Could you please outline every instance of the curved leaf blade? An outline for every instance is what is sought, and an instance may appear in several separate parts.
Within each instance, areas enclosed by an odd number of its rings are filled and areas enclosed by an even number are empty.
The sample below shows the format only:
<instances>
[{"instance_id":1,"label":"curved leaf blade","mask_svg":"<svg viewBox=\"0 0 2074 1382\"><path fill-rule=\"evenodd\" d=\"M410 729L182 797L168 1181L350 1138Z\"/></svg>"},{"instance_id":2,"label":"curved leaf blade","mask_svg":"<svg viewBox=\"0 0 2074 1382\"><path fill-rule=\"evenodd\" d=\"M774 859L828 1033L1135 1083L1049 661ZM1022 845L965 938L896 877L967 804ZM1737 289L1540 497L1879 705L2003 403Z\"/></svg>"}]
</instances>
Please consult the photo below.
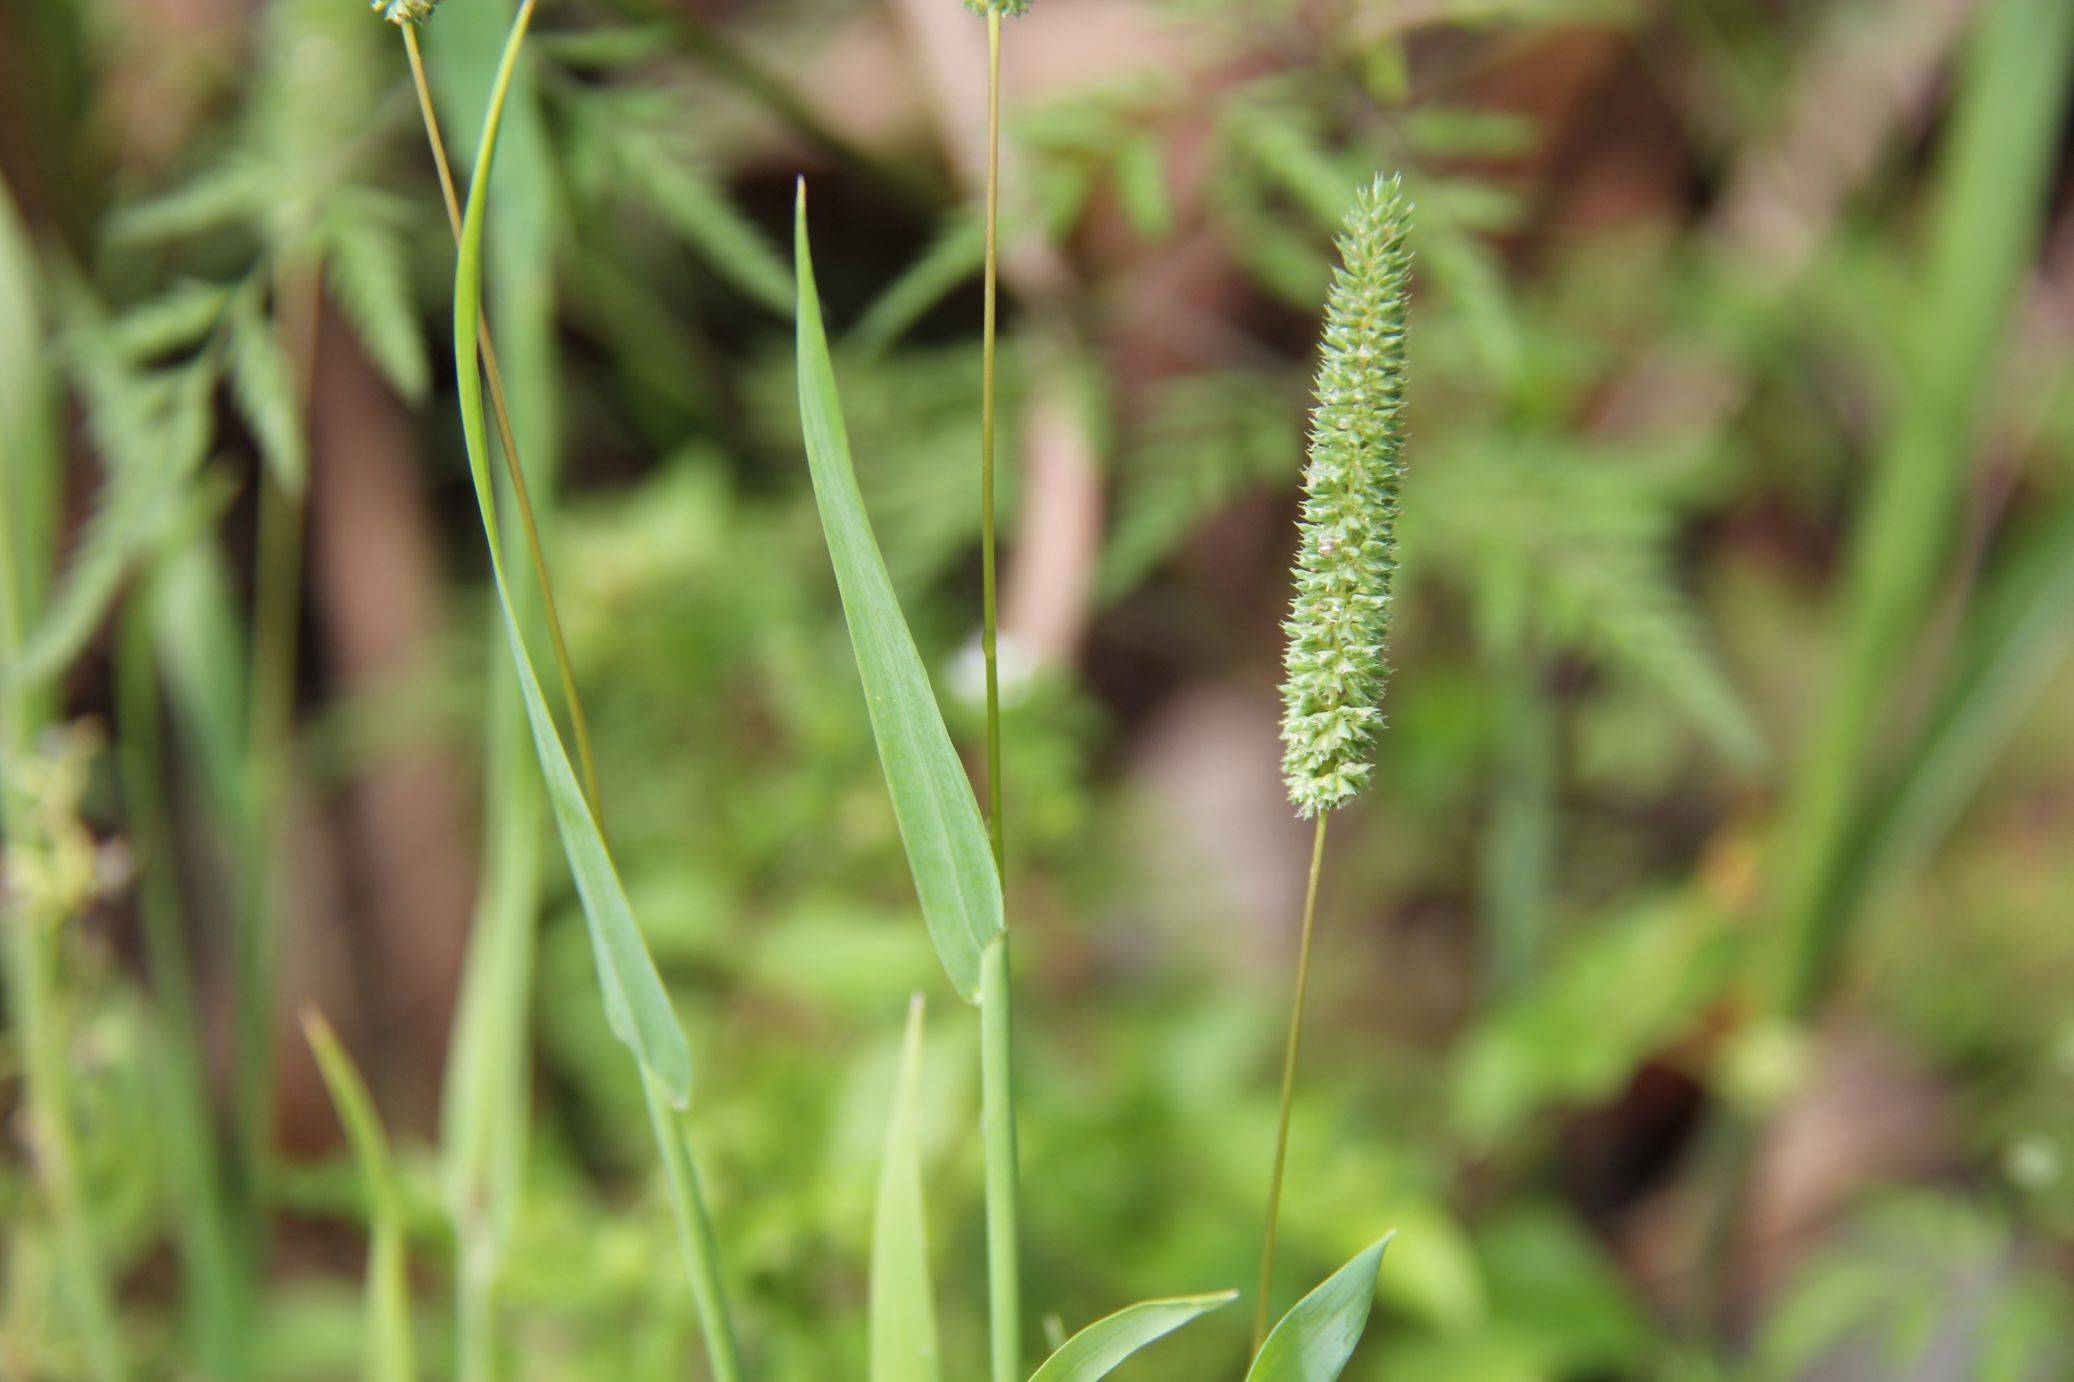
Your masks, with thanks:
<instances>
[{"instance_id":1,"label":"curved leaf blade","mask_svg":"<svg viewBox=\"0 0 2074 1382\"><path fill-rule=\"evenodd\" d=\"M506 46L483 132L467 203L454 292L454 344L464 439L503 621L551 807L587 922L610 1027L678 1108L687 1107L693 1078L689 1046L631 910L605 840L580 786L525 645L506 570L489 466L488 431L478 345L487 195L506 95L532 11L532 0L525 0Z\"/></svg>"},{"instance_id":2,"label":"curved leaf blade","mask_svg":"<svg viewBox=\"0 0 2074 1382\"><path fill-rule=\"evenodd\" d=\"M321 1014L312 1008L303 1014L302 1027L369 1192L371 1241L367 1271L367 1349L365 1374L372 1382L409 1382L415 1373L410 1307L404 1203L386 1136L372 1098L353 1061Z\"/></svg>"},{"instance_id":3,"label":"curved leaf blade","mask_svg":"<svg viewBox=\"0 0 2074 1382\"><path fill-rule=\"evenodd\" d=\"M1032 1375L1031 1382L1092 1382L1105 1376L1139 1350L1205 1314L1232 1302L1239 1295L1235 1290L1213 1293L1156 1299L1133 1305L1088 1325L1066 1342Z\"/></svg>"},{"instance_id":4,"label":"curved leaf blade","mask_svg":"<svg viewBox=\"0 0 2074 1382\"><path fill-rule=\"evenodd\" d=\"M955 988L970 1003L978 999L981 952L1003 929L1001 886L970 782L954 749L874 536L855 475L815 285L805 220L805 187L801 182L796 210L797 366L802 425L813 485L876 740L920 902L936 949Z\"/></svg>"},{"instance_id":5,"label":"curved leaf blade","mask_svg":"<svg viewBox=\"0 0 2074 1382\"><path fill-rule=\"evenodd\" d=\"M870 1382L936 1382L940 1375L939 1345L929 1268L925 1206L921 1173L919 1127L924 999L917 993L911 1001L877 1192L872 1247L869 1302Z\"/></svg>"},{"instance_id":6,"label":"curved leaf blade","mask_svg":"<svg viewBox=\"0 0 2074 1382\"><path fill-rule=\"evenodd\" d=\"M1374 1299L1378 1270L1394 1231L1375 1242L1293 1306L1270 1332L1247 1375L1247 1382L1332 1382L1339 1377L1361 1338Z\"/></svg>"}]
</instances>

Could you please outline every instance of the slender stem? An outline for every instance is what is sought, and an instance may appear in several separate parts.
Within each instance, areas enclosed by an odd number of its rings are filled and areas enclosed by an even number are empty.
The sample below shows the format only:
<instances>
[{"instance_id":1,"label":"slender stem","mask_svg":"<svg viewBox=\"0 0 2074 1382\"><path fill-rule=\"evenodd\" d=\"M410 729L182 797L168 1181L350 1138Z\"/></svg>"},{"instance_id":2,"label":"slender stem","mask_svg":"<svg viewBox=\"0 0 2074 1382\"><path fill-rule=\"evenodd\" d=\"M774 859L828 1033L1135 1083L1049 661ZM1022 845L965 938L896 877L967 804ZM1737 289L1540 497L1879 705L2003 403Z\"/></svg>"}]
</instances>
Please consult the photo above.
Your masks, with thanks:
<instances>
[{"instance_id":1,"label":"slender stem","mask_svg":"<svg viewBox=\"0 0 2074 1382\"><path fill-rule=\"evenodd\" d=\"M599 787L588 722L577 689L540 532L496 354L485 319L478 318L478 336L496 426L527 547L542 598L545 620L571 726L586 795L594 815L604 829ZM401 26L418 101L455 243L460 243L462 212L414 24Z\"/></svg>"},{"instance_id":2,"label":"slender stem","mask_svg":"<svg viewBox=\"0 0 2074 1382\"><path fill-rule=\"evenodd\" d=\"M674 1111L652 1077L644 1072L643 1081L650 1117L666 1169L670 1195L714 1382L740 1382L744 1372L718 1263L717 1244L679 1115Z\"/></svg>"},{"instance_id":3,"label":"slender stem","mask_svg":"<svg viewBox=\"0 0 2074 1382\"><path fill-rule=\"evenodd\" d=\"M670 1107L668 1099L644 1065L640 1074L659 1151L664 1162L690 1281L703 1324L710 1365L717 1382L740 1382L742 1371L731 1317L719 1274L717 1246L690 1157L683 1126ZM537 0L520 0L491 90L476 171L462 225L458 285L466 281L479 286L480 240L498 129L517 63ZM462 371L463 418L493 572L501 589L505 583L494 497L487 486L486 463L480 459L481 407L466 337L457 331L456 352ZM536 531L528 526L527 538L545 601L552 608L552 589ZM573 677L563 654L561 664L573 717L581 712ZM478 311L476 345L486 338ZM439 142L435 121L427 127L436 148ZM466 309L465 302L457 300L456 322Z\"/></svg>"},{"instance_id":4,"label":"slender stem","mask_svg":"<svg viewBox=\"0 0 2074 1382\"><path fill-rule=\"evenodd\" d=\"M1012 1072L1012 1029L1008 938L1005 933L990 943L983 955L980 998L982 1088L982 1128L985 1159L987 1241L992 1382L1019 1382L1021 1376L1019 1298L1018 1156Z\"/></svg>"},{"instance_id":5,"label":"slender stem","mask_svg":"<svg viewBox=\"0 0 2074 1382\"><path fill-rule=\"evenodd\" d=\"M199 1361L208 1375L230 1382L249 1375L247 1316L249 1276L241 1261L224 1203L208 1084L201 1062L202 1045L196 983L180 921L180 902L171 835L165 818L159 691L150 641L150 606L147 601L126 613L116 659L117 713L121 790L132 843L138 859L138 903L160 1041L149 1066L165 1150L167 1191L179 1214L184 1293Z\"/></svg>"},{"instance_id":6,"label":"slender stem","mask_svg":"<svg viewBox=\"0 0 2074 1382\"><path fill-rule=\"evenodd\" d=\"M248 1241L257 1243L269 1169L272 1108L273 986L280 929L274 915L278 824L288 776L293 726L306 509L304 490L285 487L270 466L261 466L257 527L246 790L243 803L242 922L236 935L238 1144L245 1186ZM276 286L276 315L295 362L297 398L306 405L312 390L321 284L314 265L280 273Z\"/></svg>"},{"instance_id":7,"label":"slender stem","mask_svg":"<svg viewBox=\"0 0 2074 1382\"><path fill-rule=\"evenodd\" d=\"M1310 964L1316 905L1329 813L1321 813L1317 821L1304 905L1299 953L1282 1076L1277 1136L1266 1217L1259 1288L1257 1294L1252 1346L1257 1355L1267 1332L1280 1203L1285 1169L1295 1077L1298 1062Z\"/></svg>"},{"instance_id":8,"label":"slender stem","mask_svg":"<svg viewBox=\"0 0 2074 1382\"><path fill-rule=\"evenodd\" d=\"M988 71L984 284L982 351L981 493L983 611L982 644L985 673L989 832L998 870L1006 874L1002 804L1001 722L997 643L998 632L995 456L996 450L996 345L997 323L1001 16L998 4L990 4L988 15Z\"/></svg>"},{"instance_id":9,"label":"slender stem","mask_svg":"<svg viewBox=\"0 0 2074 1382\"><path fill-rule=\"evenodd\" d=\"M993 1382L1017 1382L1021 1378L1018 1189L1019 1170L1013 1094L1011 986L1008 941L1004 932L985 951L981 979L982 1069L991 1374ZM998 875L1005 881L1001 712L999 683L995 458L997 409L996 364L1002 17L998 0L990 0L988 11L988 70L981 446L983 625L989 835Z\"/></svg>"}]
</instances>

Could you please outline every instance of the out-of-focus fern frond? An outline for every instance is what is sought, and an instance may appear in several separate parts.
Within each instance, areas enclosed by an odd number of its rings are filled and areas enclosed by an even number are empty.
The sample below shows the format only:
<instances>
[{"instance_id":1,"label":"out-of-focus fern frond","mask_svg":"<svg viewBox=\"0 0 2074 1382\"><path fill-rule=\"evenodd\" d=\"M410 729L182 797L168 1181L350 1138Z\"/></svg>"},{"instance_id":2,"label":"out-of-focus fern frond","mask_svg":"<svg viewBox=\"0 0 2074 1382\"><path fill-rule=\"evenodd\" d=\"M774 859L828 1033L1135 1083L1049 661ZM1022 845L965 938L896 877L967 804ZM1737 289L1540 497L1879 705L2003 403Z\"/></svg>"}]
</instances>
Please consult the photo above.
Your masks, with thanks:
<instances>
[{"instance_id":1,"label":"out-of-focus fern frond","mask_svg":"<svg viewBox=\"0 0 2074 1382\"><path fill-rule=\"evenodd\" d=\"M1658 688L1722 754L1746 768L1762 756L1763 746L1740 699L1709 646L1691 602L1676 584L1668 544L1678 512L1647 466L1631 458L1536 437L1493 436L1453 447L1418 470L1405 501L1418 519L1405 525L1404 565L1423 574L1435 569L1467 587L1488 638L1509 645L1521 621L1533 621L1554 644L1590 656Z\"/></svg>"},{"instance_id":2,"label":"out-of-focus fern frond","mask_svg":"<svg viewBox=\"0 0 2074 1382\"><path fill-rule=\"evenodd\" d=\"M1164 384L1152 402L1138 439L1122 458L1114 530L1105 550L1099 588L1104 599L1120 598L1183 543L1193 529L1216 510L1258 484L1286 482L1293 458L1302 452L1301 408L1302 382L1293 376L1280 380L1251 370L1187 376Z\"/></svg>"},{"instance_id":3,"label":"out-of-focus fern frond","mask_svg":"<svg viewBox=\"0 0 2074 1382\"><path fill-rule=\"evenodd\" d=\"M177 366L142 374L131 369L104 350L92 347L77 363L78 384L87 402L88 424L107 466L107 475L91 514L38 623L30 630L8 678L31 686L60 674L86 645L105 616L127 575L187 524L196 501L192 482L211 440L218 367L212 352Z\"/></svg>"},{"instance_id":4,"label":"out-of-focus fern frond","mask_svg":"<svg viewBox=\"0 0 2074 1382\"><path fill-rule=\"evenodd\" d=\"M325 264L333 292L370 356L401 395L413 401L422 399L430 381L427 357L412 298L407 243L390 201L364 195L341 195L328 210L324 227Z\"/></svg>"},{"instance_id":5,"label":"out-of-focus fern frond","mask_svg":"<svg viewBox=\"0 0 2074 1382\"><path fill-rule=\"evenodd\" d=\"M191 349L220 326L232 294L230 288L214 283L190 281L179 283L158 296L132 308L102 328L100 335L107 347L124 362L139 365L151 364L169 355Z\"/></svg>"},{"instance_id":6,"label":"out-of-focus fern frond","mask_svg":"<svg viewBox=\"0 0 2074 1382\"><path fill-rule=\"evenodd\" d=\"M248 290L233 303L228 319L228 361L233 396L277 482L291 494L300 491L308 470L307 443L292 368L287 354L263 311L261 297Z\"/></svg>"},{"instance_id":7,"label":"out-of-focus fern frond","mask_svg":"<svg viewBox=\"0 0 2074 1382\"><path fill-rule=\"evenodd\" d=\"M793 301L792 275L764 235L740 212L717 181L699 165L681 134L684 115L681 103L662 92L638 89L586 94L569 102L577 150L571 164L589 174L588 189L598 194L621 196L647 207L669 231L741 291L777 314L790 314Z\"/></svg>"}]
</instances>

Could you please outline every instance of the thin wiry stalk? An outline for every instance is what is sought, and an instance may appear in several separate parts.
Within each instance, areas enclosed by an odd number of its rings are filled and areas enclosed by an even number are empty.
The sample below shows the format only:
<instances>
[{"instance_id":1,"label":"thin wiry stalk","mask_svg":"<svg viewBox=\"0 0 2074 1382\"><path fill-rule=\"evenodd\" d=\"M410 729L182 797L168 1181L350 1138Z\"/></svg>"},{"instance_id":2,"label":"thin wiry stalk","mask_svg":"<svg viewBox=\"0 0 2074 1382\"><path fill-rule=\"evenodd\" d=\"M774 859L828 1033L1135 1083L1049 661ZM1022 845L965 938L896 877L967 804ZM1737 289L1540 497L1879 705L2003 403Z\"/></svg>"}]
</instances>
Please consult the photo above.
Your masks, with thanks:
<instances>
[{"instance_id":1,"label":"thin wiry stalk","mask_svg":"<svg viewBox=\"0 0 2074 1382\"><path fill-rule=\"evenodd\" d=\"M542 597L545 621L570 720L587 799L602 828L603 821L596 769L587 717L578 694L524 466L512 422L501 372L486 320L479 320L478 333L492 409L528 552ZM454 239L458 247L462 225L462 212L429 85L414 24L401 26L417 97Z\"/></svg>"},{"instance_id":2,"label":"thin wiry stalk","mask_svg":"<svg viewBox=\"0 0 2074 1382\"><path fill-rule=\"evenodd\" d=\"M600 789L588 719L578 692L524 464L498 359L486 319L478 318L478 337L494 420L529 559L533 566L552 652L569 717L585 794L603 829ZM501 1268L501 1250L476 1223L456 1225L462 1241L457 1293L458 1352L463 1377L477 1379L494 1376L495 1332L494 1291ZM453 237L458 247L462 226L462 210L415 26L407 22L400 27L419 108Z\"/></svg>"},{"instance_id":3,"label":"thin wiry stalk","mask_svg":"<svg viewBox=\"0 0 2074 1382\"><path fill-rule=\"evenodd\" d=\"M678 1116L652 1077L643 1072L644 1092L664 1164L681 1247L690 1271L692 1289L714 1382L740 1382L743 1372L738 1343L718 1263L718 1249L695 1166Z\"/></svg>"},{"instance_id":4,"label":"thin wiry stalk","mask_svg":"<svg viewBox=\"0 0 2074 1382\"><path fill-rule=\"evenodd\" d=\"M641 1076L654 1130L680 1224L680 1241L716 1382L739 1382L741 1371L735 1332L720 1276L717 1249L691 1160L684 1128L652 1074L644 1066ZM462 272L467 272L471 252L478 252L498 128L537 0L520 0L491 91L480 152L460 235ZM492 497L477 479L492 564L501 585L503 579ZM551 578L535 529L528 526L527 539L545 602L552 607ZM468 388L464 386L464 423L469 425L471 451L478 447L473 434L480 430L479 396L469 412ZM580 704L565 652L557 649L574 717ZM457 353L465 370L474 370L475 362L467 357L468 336L457 328ZM485 334L478 314L476 340L480 344ZM428 128L437 145L436 122ZM471 466L479 471L480 462L472 456ZM457 302L457 320L465 308Z\"/></svg>"},{"instance_id":5,"label":"thin wiry stalk","mask_svg":"<svg viewBox=\"0 0 2074 1382\"><path fill-rule=\"evenodd\" d=\"M1252 1337L1252 1351L1257 1354L1266 1337L1277 1236L1280 1199L1284 1176L1296 1071L1299 1057L1308 983L1316 903L1330 812L1318 815L1303 910L1299 954L1283 1066L1276 1142L1263 1240L1263 1251Z\"/></svg>"},{"instance_id":6,"label":"thin wiry stalk","mask_svg":"<svg viewBox=\"0 0 2074 1382\"><path fill-rule=\"evenodd\" d=\"M988 1257L990 1353L993 1382L1017 1382L1021 1375L1018 1177L1012 1058L1012 987L1006 932L985 951L981 990L982 1052L982 1117ZM995 481L1000 95L1002 9L999 0L988 0L988 72L981 436L983 651L985 681L989 835L998 872L1006 879L1002 794L1001 712L997 647L998 632Z\"/></svg>"}]
</instances>

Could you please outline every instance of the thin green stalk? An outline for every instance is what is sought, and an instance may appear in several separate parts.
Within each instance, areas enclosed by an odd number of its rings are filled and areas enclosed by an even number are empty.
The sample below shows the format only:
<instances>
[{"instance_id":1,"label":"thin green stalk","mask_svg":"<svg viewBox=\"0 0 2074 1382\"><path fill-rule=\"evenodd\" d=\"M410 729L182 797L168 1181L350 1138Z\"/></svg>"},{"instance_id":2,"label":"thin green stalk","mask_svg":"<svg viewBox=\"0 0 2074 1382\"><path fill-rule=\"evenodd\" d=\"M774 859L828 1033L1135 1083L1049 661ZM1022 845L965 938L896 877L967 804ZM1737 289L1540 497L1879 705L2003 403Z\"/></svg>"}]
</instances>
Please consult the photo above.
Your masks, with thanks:
<instances>
[{"instance_id":1,"label":"thin green stalk","mask_svg":"<svg viewBox=\"0 0 2074 1382\"><path fill-rule=\"evenodd\" d=\"M984 954L981 991L983 1109L990 1315L990 1353L993 1382L1018 1382L1021 1377L1018 1176L1012 1065L1012 990L1006 933L991 943ZM988 830L997 870L1006 880L999 681L995 456L997 413L996 374L997 350L999 167L1002 10L998 0L988 3L988 71L981 435L983 650L985 675Z\"/></svg>"},{"instance_id":2,"label":"thin green stalk","mask_svg":"<svg viewBox=\"0 0 2074 1382\"><path fill-rule=\"evenodd\" d=\"M172 841L163 812L162 733L148 602L126 613L116 659L118 739L125 816L138 862L138 896L147 964L155 1000L152 1011L162 1037L150 1054L157 1075L152 1085L165 1142L168 1199L178 1214L182 1280L197 1357L208 1376L230 1380L250 1374L245 1318L248 1276L240 1262L225 1203L207 1079L201 1064L202 1045L196 984L182 929Z\"/></svg>"},{"instance_id":3,"label":"thin green stalk","mask_svg":"<svg viewBox=\"0 0 2074 1382\"><path fill-rule=\"evenodd\" d=\"M482 452L481 395L475 350L483 336L480 309L467 299L479 293L481 241L498 129L537 0L520 0L490 93L474 177L462 219L457 272L456 355L461 371L463 418L494 577L502 593L506 588L494 505ZM680 1242L717 1382L739 1382L741 1370L733 1323L719 1277L717 1248L681 1124L670 1108L669 1093L643 1061L641 1075L659 1151L664 1163L680 1228ZM552 604L551 582L535 531L527 532L545 599ZM573 675L567 672L566 656L560 651L573 708L577 703ZM513 653L521 671L530 677L523 648L514 642ZM472 314L477 322L473 340L464 324ZM519 637L515 621L510 636Z\"/></svg>"},{"instance_id":4,"label":"thin green stalk","mask_svg":"<svg viewBox=\"0 0 2074 1382\"><path fill-rule=\"evenodd\" d=\"M720 1272L717 1244L679 1115L674 1111L652 1077L644 1072L643 1081L650 1117L665 1166L672 1205L700 1319L709 1365L715 1382L740 1382L743 1373L738 1344Z\"/></svg>"},{"instance_id":5,"label":"thin green stalk","mask_svg":"<svg viewBox=\"0 0 2074 1382\"><path fill-rule=\"evenodd\" d=\"M1299 1057L1308 983L1316 903L1330 812L1318 813L1302 918L1300 945L1282 1075L1277 1134L1263 1240L1263 1250L1252 1337L1252 1351L1257 1355L1267 1335L1280 1202L1284 1176L1296 1071Z\"/></svg>"},{"instance_id":6,"label":"thin green stalk","mask_svg":"<svg viewBox=\"0 0 2074 1382\"><path fill-rule=\"evenodd\" d=\"M472 945L452 1066L456 1078L473 1078L476 1071L504 1072L524 1056L507 1040L477 1035L489 991L506 992L524 986L531 967L529 938L518 933L531 922L526 875L534 869L530 847L518 858L508 846L513 833L537 834L535 811L502 799L490 820L491 856L485 866L484 901L478 909L478 926L496 926L499 934L478 936ZM601 796L588 720L576 683L505 384L485 316L478 315L478 339L498 437L527 552L535 574L551 649L570 719L585 796L602 823ZM456 1189L455 1228L461 1246L457 1270L457 1348L460 1376L475 1382L495 1376L495 1289L502 1270L502 1211L491 1200L512 1190L477 1184ZM400 26L420 112L455 244L461 243L462 209L414 23ZM473 1100L477 1107L448 1121L455 1135L478 1140L489 1129L473 1126L484 1118L478 1093L466 1090L456 1098ZM492 715L492 724L524 740L524 721L506 712ZM516 700L515 688L500 684L491 691L505 709ZM472 1041L476 1046L487 1040L506 1049L492 1054L462 1049ZM483 1156L504 1155L504 1149L485 1147ZM522 1088L505 1096L523 1099Z\"/></svg>"},{"instance_id":7,"label":"thin green stalk","mask_svg":"<svg viewBox=\"0 0 2074 1382\"><path fill-rule=\"evenodd\" d=\"M998 662L997 557L995 464L996 448L996 347L997 325L1001 14L998 4L990 4L987 17L989 50L983 299L981 456L983 626L982 647L985 672L989 834L998 868L1006 879L1002 803L1000 705Z\"/></svg>"},{"instance_id":8,"label":"thin green stalk","mask_svg":"<svg viewBox=\"0 0 2074 1382\"><path fill-rule=\"evenodd\" d=\"M602 827L602 810L588 721L576 689L573 668L552 586L539 528L497 358L486 319L478 317L478 332L484 371L507 472L521 520L525 543L542 597L545 620L556 667L568 709L586 796ZM401 26L420 110L454 239L458 248L462 227L462 212L414 25Z\"/></svg>"},{"instance_id":9,"label":"thin green stalk","mask_svg":"<svg viewBox=\"0 0 2074 1382\"><path fill-rule=\"evenodd\" d=\"M1018 1153L1012 1071L1012 1027L1008 938L1005 931L983 951L980 1001L983 1135L992 1372L993 1382L1017 1382L1021 1377L1019 1301Z\"/></svg>"}]
</instances>

